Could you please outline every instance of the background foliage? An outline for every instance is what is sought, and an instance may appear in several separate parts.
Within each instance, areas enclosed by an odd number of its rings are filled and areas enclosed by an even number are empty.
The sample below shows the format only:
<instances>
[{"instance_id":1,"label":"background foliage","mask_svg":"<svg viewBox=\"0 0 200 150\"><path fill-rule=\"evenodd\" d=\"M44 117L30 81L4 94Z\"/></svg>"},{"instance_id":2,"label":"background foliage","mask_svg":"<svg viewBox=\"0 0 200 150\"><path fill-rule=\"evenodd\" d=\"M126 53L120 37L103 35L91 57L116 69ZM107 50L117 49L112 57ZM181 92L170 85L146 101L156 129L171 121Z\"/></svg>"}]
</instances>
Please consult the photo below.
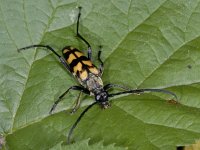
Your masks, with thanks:
<instances>
[{"instance_id":1,"label":"background foliage","mask_svg":"<svg viewBox=\"0 0 200 150\"><path fill-rule=\"evenodd\" d=\"M108 0L64 0L0 0L0 125L1 141L5 138L4 149L69 149L142 149L164 150L175 149L179 145L187 145L200 138L200 91L200 74L200 0L194 0L190 1L184 0L173 1L169 0ZM163 94L149 93L141 95L129 95L113 98L112 107L106 110L102 110L97 106L92 108L86 115L76 129L73 136L74 144L67 146L65 144L67 132L85 106L92 102L93 98L85 96L80 110L74 115L68 114L77 96L77 92L71 92L57 108L54 115L48 114L53 103L67 88L77 83L49 51L40 49L24 51L18 54L16 49L33 44L47 44L53 47L59 52L66 45L71 45L84 51L88 47L75 37L75 24L77 13L77 6L82 6L81 32L91 44L93 49L93 57L95 62L99 44L103 46L102 58L105 63L105 68L103 79L105 83L116 83L125 85L132 88L163 88L176 93L180 104L172 104L165 101L173 97Z\"/></svg>"}]
</instances>

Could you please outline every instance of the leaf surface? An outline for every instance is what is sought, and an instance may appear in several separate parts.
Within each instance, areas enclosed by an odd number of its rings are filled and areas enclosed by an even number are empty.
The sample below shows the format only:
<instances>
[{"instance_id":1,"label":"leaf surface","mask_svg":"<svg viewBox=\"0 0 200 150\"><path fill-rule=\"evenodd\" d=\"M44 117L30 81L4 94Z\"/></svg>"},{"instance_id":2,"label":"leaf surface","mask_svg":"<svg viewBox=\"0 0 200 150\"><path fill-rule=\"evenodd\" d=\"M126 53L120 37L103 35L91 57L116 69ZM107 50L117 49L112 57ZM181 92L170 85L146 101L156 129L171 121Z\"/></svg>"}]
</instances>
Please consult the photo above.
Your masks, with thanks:
<instances>
[{"instance_id":1,"label":"leaf surface","mask_svg":"<svg viewBox=\"0 0 200 150\"><path fill-rule=\"evenodd\" d=\"M200 0L186 1L155 0L147 1L142 0L128 1L118 0L104 1L92 0L68 1L54 0L50 1L44 0L27 1L1 0L0 5L0 110L0 132L7 142L3 149L68 149L102 149L156 149L176 149L176 146L189 144L200 138L200 89L200 78L199 74L200 70ZM86 53L87 46L81 41L75 37L75 32L78 6L82 6L80 33L91 43L93 50L93 62L97 64L98 45L103 45L102 56L105 66L103 78L104 84L110 83L121 84L134 89L139 88L162 88L176 93L179 104L172 103L166 100L174 98L169 95L158 93L147 93L140 95L123 95L112 98L112 107L106 110L101 110L98 106L94 106L85 116L77 127L73 135L74 145L65 145L67 134L70 128L83 109L94 101L94 97L82 96L83 101L80 109L73 116L69 113L77 96L78 92L70 92L58 106L53 115L49 115L49 110L58 97L71 86L77 84L76 80L67 72L52 53L44 49L31 49L18 53L16 49L33 44L42 44L49 45L61 54L61 49L68 44L78 48Z\"/></svg>"}]
</instances>

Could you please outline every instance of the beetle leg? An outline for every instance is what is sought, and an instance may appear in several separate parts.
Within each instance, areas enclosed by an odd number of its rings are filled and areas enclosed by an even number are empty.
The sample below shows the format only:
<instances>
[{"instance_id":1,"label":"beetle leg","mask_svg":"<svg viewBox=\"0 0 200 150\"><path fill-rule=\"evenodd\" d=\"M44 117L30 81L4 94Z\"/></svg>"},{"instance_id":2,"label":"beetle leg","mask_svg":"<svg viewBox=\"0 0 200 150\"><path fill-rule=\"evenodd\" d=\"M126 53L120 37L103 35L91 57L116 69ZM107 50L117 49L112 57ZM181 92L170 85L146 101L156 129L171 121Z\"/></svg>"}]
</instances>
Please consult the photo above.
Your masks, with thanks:
<instances>
[{"instance_id":1,"label":"beetle leg","mask_svg":"<svg viewBox=\"0 0 200 150\"><path fill-rule=\"evenodd\" d=\"M81 13L81 7L79 7L79 10L77 22L77 34L76 32L77 36L78 37L87 44L88 48L87 53L88 53L88 57L91 61L92 52L91 47L88 41L87 40L86 41L84 37L83 39L83 37L79 32L79 25Z\"/></svg>"},{"instance_id":2,"label":"beetle leg","mask_svg":"<svg viewBox=\"0 0 200 150\"><path fill-rule=\"evenodd\" d=\"M75 102L75 103L71 111L71 114L75 113L79 108L80 107L81 99L80 99L82 92L79 92L79 94L76 101Z\"/></svg>"},{"instance_id":3,"label":"beetle leg","mask_svg":"<svg viewBox=\"0 0 200 150\"><path fill-rule=\"evenodd\" d=\"M25 50L31 48L35 48L39 47L42 48L46 48L51 51L57 56L60 61L69 72L71 72L69 67L64 58L57 53L53 48L48 45L32 45L18 49L18 52L22 51L20 50Z\"/></svg>"},{"instance_id":4,"label":"beetle leg","mask_svg":"<svg viewBox=\"0 0 200 150\"><path fill-rule=\"evenodd\" d=\"M73 86L69 88L59 97L60 98L56 101L55 101L49 113L51 114L53 110L54 110L57 105L63 98L70 90L75 90L80 91L86 94L89 94L89 91L83 87L79 86Z\"/></svg>"},{"instance_id":5,"label":"beetle leg","mask_svg":"<svg viewBox=\"0 0 200 150\"><path fill-rule=\"evenodd\" d=\"M131 89L121 85L115 84L108 84L104 86L104 90L106 90L106 91L114 87L115 87L125 90L131 90Z\"/></svg>"},{"instance_id":6,"label":"beetle leg","mask_svg":"<svg viewBox=\"0 0 200 150\"><path fill-rule=\"evenodd\" d=\"M100 62L99 71L100 72L100 76L102 76L104 68L104 65L102 60L101 59L101 52L102 46L99 46L100 50L99 48L98 55L98 61Z\"/></svg>"}]
</instances>

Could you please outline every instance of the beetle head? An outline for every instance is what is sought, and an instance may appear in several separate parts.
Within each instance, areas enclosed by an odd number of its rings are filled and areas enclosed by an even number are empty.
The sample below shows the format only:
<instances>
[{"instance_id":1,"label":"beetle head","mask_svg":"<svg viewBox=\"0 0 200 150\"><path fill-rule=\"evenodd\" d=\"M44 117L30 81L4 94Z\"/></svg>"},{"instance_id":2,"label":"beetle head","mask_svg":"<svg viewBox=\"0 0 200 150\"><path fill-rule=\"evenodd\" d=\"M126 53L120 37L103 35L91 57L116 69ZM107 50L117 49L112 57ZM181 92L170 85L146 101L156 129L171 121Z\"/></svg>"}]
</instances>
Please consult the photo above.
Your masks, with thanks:
<instances>
[{"instance_id":1,"label":"beetle head","mask_svg":"<svg viewBox=\"0 0 200 150\"><path fill-rule=\"evenodd\" d=\"M95 100L99 102L102 108L106 109L106 108L110 107L110 103L108 101L108 95L107 91L102 90L102 91L96 94L95 95Z\"/></svg>"}]
</instances>

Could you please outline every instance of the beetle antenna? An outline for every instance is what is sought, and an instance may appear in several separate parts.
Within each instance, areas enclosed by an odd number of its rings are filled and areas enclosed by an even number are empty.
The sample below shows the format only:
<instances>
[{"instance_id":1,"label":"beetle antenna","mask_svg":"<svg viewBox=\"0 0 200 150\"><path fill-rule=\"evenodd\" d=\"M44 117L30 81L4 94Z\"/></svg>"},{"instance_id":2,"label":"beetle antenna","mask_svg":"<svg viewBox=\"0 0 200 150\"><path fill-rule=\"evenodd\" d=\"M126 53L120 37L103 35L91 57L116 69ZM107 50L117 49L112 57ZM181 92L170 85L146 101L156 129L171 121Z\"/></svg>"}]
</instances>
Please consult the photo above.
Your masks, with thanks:
<instances>
[{"instance_id":1,"label":"beetle antenna","mask_svg":"<svg viewBox=\"0 0 200 150\"><path fill-rule=\"evenodd\" d=\"M116 93L110 94L109 93L108 97L113 97L117 95L125 94L130 93L134 93L138 94L146 92L159 92L171 95L177 100L179 99L177 97L175 93L174 95L174 93L167 90L161 89L137 89L135 90L130 90Z\"/></svg>"},{"instance_id":2,"label":"beetle antenna","mask_svg":"<svg viewBox=\"0 0 200 150\"><path fill-rule=\"evenodd\" d=\"M71 136L73 132L77 125L80 121L86 112L91 108L93 108L91 107L98 103L97 101L93 103L86 108L85 109L80 115L76 121L70 129L69 133L68 134L67 140L67 144L70 144L71 139L70 141L71 137Z\"/></svg>"}]
</instances>

